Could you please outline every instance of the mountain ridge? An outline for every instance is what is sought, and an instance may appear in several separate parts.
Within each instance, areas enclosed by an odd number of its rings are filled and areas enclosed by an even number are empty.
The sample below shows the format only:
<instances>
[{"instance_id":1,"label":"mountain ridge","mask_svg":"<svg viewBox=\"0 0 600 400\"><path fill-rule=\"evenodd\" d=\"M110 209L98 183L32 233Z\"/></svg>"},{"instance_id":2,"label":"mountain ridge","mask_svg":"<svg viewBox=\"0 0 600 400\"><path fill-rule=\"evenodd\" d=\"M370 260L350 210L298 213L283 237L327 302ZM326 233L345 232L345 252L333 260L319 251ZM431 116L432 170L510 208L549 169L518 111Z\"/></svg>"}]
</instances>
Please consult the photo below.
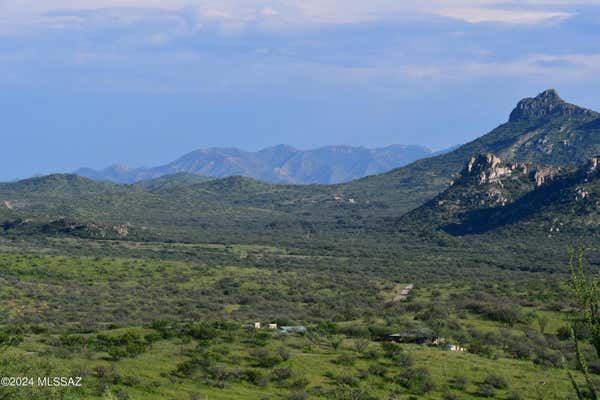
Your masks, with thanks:
<instances>
[{"instance_id":1,"label":"mountain ridge","mask_svg":"<svg viewBox=\"0 0 600 400\"><path fill-rule=\"evenodd\" d=\"M101 170L86 168L79 169L74 173L96 180L102 180L120 183L132 183L179 173L192 173L203 176L220 178L239 175L273 183L310 184L333 184L350 181L354 179L391 170L421 158L434 154L426 147L415 145L393 145L374 149L341 145L337 146L327 146L315 149L301 150L285 145L277 145L254 152L245 151L229 147L216 147L192 151L167 164L156 167L131 168L117 164Z\"/></svg>"}]
</instances>

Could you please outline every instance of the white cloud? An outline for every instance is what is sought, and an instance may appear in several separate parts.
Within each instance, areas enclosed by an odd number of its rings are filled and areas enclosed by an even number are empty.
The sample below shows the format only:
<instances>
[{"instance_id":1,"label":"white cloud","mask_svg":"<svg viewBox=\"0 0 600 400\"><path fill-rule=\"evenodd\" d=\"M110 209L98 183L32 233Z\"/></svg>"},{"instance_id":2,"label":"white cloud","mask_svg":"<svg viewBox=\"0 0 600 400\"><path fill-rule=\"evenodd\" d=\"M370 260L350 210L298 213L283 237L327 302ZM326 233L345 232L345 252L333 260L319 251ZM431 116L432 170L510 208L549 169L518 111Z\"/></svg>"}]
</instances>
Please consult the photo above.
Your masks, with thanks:
<instances>
[{"instance_id":1,"label":"white cloud","mask_svg":"<svg viewBox=\"0 0 600 400\"><path fill-rule=\"evenodd\" d=\"M379 72L388 76L400 76L417 79L464 80L485 77L514 77L545 78L565 80L578 80L597 79L597 72L600 67L600 54L565 54L561 55L535 54L521 58L504 62L470 62L440 65L435 64L429 65L406 65L394 70L388 68L379 70Z\"/></svg>"},{"instance_id":2,"label":"white cloud","mask_svg":"<svg viewBox=\"0 0 600 400\"><path fill-rule=\"evenodd\" d=\"M56 17L43 16L54 10L72 11L110 9L128 9L130 15L134 9L145 9L152 8L166 12L174 12L185 8L195 10L199 21L219 21L230 28L225 30L239 31L249 24L259 24L265 20L273 27L281 28L306 24L339 24L356 23L420 15L433 15L451 18L473 23L494 22L516 24L536 24L554 20L562 20L573 15L572 7L582 5L600 4L600 0L518 0L422 0L418 2L399 0L202 0L91 0L75 2L71 0L0 0L0 26L3 31L23 29L28 26L46 26Z\"/></svg>"},{"instance_id":3,"label":"white cloud","mask_svg":"<svg viewBox=\"0 0 600 400\"><path fill-rule=\"evenodd\" d=\"M516 10L485 8L447 8L439 11L440 15L462 20L473 24L489 22L520 24L537 24L553 20L561 20L566 19L574 15L573 13L560 11L538 11Z\"/></svg>"}]
</instances>

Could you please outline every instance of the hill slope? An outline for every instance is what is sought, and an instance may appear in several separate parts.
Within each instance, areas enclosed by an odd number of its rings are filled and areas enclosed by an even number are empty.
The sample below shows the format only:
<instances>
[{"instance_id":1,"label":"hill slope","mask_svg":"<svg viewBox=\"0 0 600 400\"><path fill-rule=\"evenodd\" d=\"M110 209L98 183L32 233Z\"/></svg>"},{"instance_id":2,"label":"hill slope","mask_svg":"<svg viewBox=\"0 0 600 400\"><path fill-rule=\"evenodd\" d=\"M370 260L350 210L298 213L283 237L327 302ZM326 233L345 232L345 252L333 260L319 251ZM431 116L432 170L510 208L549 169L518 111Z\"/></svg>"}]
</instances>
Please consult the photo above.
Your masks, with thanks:
<instances>
[{"instance_id":1,"label":"hill slope","mask_svg":"<svg viewBox=\"0 0 600 400\"><path fill-rule=\"evenodd\" d=\"M343 189L357 196L367 196L374 202L385 202L394 204L399 210L406 211L417 207L433 197L446 188L461 170L469 158L480 154L493 153L508 162L519 162L550 166L574 166L583 164L590 158L600 153L600 114L565 102L560 98L555 90L550 89L541 93L536 97L521 100L511 114L509 120L487 134L448 153L435 157L423 159L407 166L379 175L365 178L342 186Z\"/></svg>"},{"instance_id":2,"label":"hill slope","mask_svg":"<svg viewBox=\"0 0 600 400\"><path fill-rule=\"evenodd\" d=\"M462 171L460 176L448 189L415 210L400 218L404 224L422 227L441 229L453 235L480 234L504 228L532 232L542 232L550 236L564 235L566 231L580 236L583 231L592 232L595 236L600 225L600 178L599 157L593 157L584 165L578 168L568 167L537 167L529 164L504 162L494 155L488 154L472 158Z\"/></svg>"}]
</instances>

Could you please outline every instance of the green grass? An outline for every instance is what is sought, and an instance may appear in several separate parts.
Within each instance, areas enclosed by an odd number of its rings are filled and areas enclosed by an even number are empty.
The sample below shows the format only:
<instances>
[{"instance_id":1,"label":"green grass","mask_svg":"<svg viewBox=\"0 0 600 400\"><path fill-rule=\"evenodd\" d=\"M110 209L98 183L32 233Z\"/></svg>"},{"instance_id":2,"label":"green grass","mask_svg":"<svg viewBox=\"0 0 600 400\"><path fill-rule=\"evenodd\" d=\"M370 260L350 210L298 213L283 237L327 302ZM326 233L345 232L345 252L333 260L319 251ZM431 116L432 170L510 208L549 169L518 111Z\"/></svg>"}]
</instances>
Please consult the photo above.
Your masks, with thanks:
<instances>
[{"instance_id":1,"label":"green grass","mask_svg":"<svg viewBox=\"0 0 600 400\"><path fill-rule=\"evenodd\" d=\"M147 351L137 357L111 361L104 352L87 351L83 353L60 351L60 347L40 343L49 339L46 335L29 336L21 346L1 356L0 360L12 360L13 366L10 373L16 373L20 366L27 365L29 374L39 374L49 365L54 374L84 374L84 385L82 389L65 391L67 398L103 398L99 391L126 392L130 399L148 399L189 398L196 393L210 399L248 399L259 398L286 399L292 392L301 391L313 394L309 398L330 398L316 393L333 389L338 385L332 376L353 376L356 382L355 390L363 389L376 398L387 398L394 393L400 394L400 399L408 399L412 392L393 382L395 376L404 370L403 366L384 356L379 343L371 343L369 349L379 352L378 358L366 358L354 349L351 340L346 340L337 351L323 344L316 346L301 336L268 335L266 345L258 347L273 352L284 346L290 354L289 360L279 362L277 368L289 367L292 372L291 382L298 377L306 378L306 388L296 389L290 388L288 383L280 385L270 379L259 385L235 380L224 382L224 387L218 388L205 383L198 372L189 377L179 377L172 374L179 364L201 349L227 349L225 358L238 360L218 362L226 369L251 368L269 378L271 369L254 367L249 350L257 347L246 341L247 332L234 330L234 340L215 339L208 343L200 344L194 340L171 339L154 342ZM542 368L529 362L504 358L491 359L471 354L452 352L416 345L405 345L402 350L412 357L415 366L425 366L430 372L435 388L430 392L418 396L424 399L437 399L448 390L463 399L478 399L480 387L489 374L499 375L509 381L508 389L496 390L496 398L504 398L513 392L519 393L523 399L537 399L541 393L544 399L564 399L573 393L566 383L566 371L556 368ZM99 367L119 377L103 387L97 373ZM360 379L361 373L375 365L382 366L386 370L384 378L368 373ZM342 355L354 357L356 361L350 366L334 363ZM465 377L467 382L463 389L457 389L454 380L460 376ZM110 335L122 334L123 330L101 332ZM139 332L150 333L146 328Z\"/></svg>"}]
</instances>

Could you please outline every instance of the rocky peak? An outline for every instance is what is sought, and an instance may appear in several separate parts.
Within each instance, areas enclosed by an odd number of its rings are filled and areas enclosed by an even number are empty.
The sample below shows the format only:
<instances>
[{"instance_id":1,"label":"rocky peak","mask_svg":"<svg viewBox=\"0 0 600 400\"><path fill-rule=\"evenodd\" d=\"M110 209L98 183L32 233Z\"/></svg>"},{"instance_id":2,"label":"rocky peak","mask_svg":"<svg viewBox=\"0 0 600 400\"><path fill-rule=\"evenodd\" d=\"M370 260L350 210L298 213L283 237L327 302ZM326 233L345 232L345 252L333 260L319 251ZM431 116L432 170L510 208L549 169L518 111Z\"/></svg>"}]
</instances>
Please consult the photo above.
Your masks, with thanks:
<instances>
[{"instance_id":1,"label":"rocky peak","mask_svg":"<svg viewBox=\"0 0 600 400\"><path fill-rule=\"evenodd\" d=\"M565 102L559 95L555 89L549 89L532 98L525 98L518 103L515 109L511 112L509 121L513 121L533 119L556 115L571 116L575 115L590 116L597 116L598 114L593 111Z\"/></svg>"}]
</instances>

